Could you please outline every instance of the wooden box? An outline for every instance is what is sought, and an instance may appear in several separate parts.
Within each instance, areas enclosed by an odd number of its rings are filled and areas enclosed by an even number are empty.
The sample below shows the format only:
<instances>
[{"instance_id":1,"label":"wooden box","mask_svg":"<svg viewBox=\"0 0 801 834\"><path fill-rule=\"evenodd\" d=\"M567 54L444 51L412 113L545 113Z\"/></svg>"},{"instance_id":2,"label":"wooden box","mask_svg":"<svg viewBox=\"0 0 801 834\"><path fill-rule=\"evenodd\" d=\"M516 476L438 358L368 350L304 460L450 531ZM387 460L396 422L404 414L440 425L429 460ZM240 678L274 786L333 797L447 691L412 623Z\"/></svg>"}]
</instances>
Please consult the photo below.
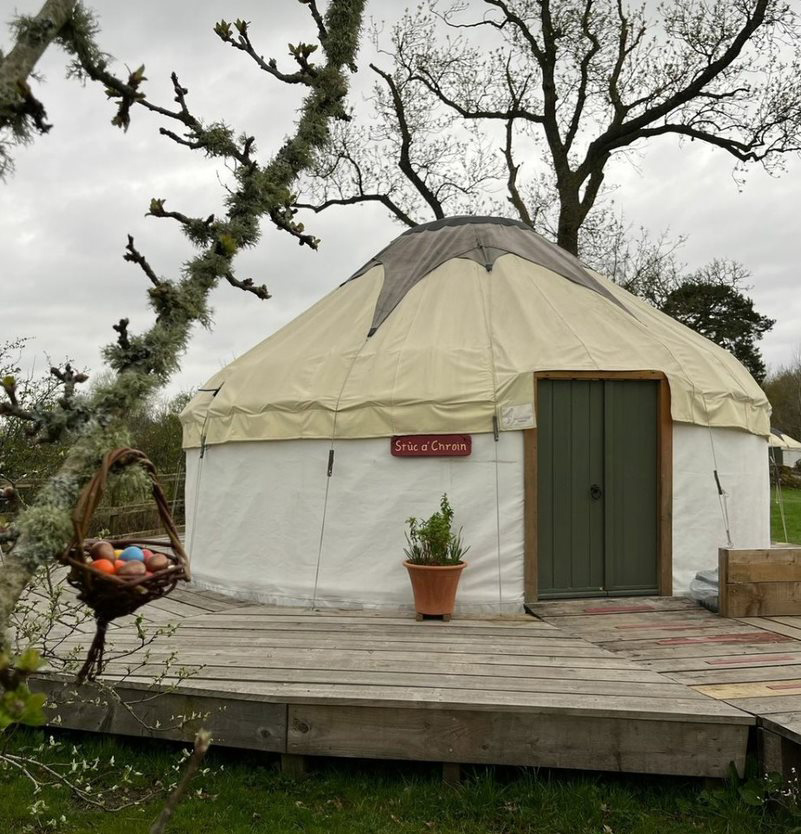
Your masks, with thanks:
<instances>
[{"instance_id":1,"label":"wooden box","mask_svg":"<svg viewBox=\"0 0 801 834\"><path fill-rule=\"evenodd\" d=\"M721 616L734 618L744 617L801 615L801 547L759 549L719 549L719 608Z\"/></svg>"}]
</instances>

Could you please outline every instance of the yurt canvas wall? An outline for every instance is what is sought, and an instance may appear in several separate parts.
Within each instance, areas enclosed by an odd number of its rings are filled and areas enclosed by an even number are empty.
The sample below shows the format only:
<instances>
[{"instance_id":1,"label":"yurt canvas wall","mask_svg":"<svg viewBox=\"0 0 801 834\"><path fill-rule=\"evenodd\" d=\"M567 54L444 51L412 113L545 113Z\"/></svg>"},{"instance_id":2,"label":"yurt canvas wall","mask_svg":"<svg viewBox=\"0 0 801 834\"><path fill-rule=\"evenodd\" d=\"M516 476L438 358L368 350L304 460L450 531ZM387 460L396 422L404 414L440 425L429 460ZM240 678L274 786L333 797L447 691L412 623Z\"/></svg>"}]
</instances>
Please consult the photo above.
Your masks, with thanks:
<instances>
[{"instance_id":1,"label":"yurt canvas wall","mask_svg":"<svg viewBox=\"0 0 801 834\"><path fill-rule=\"evenodd\" d=\"M329 607L411 607L407 574L402 566L405 520L409 515L426 516L435 510L439 495L447 491L470 550L457 601L460 611L520 611L524 600L525 560L524 486L524 432L502 432L496 444L492 433L474 434L471 457L411 459L391 457L388 438L337 441L332 478L327 476L330 441L304 440L228 444L207 448L202 460L198 448L187 451L187 502L188 542L196 578L207 587L274 604ZM717 549L728 542L714 474L715 464L725 490L732 541L741 548L768 546L770 540L764 440L738 430L703 428L675 423L672 432L672 591L685 592L697 571L714 567Z\"/></svg>"},{"instance_id":2,"label":"yurt canvas wall","mask_svg":"<svg viewBox=\"0 0 801 834\"><path fill-rule=\"evenodd\" d=\"M405 519L430 515L447 491L470 551L457 600L461 611L515 610L538 596L684 592L697 570L714 567L720 546L761 547L769 545L767 446L770 410L761 388L731 355L601 277L521 224L495 218L455 218L410 230L307 312L211 378L184 411L184 445L187 450L187 525L194 577L207 586L283 605L408 607L411 597L402 563ZM393 436L468 434L473 448L467 457L394 457L390 447Z\"/></svg>"}]
</instances>

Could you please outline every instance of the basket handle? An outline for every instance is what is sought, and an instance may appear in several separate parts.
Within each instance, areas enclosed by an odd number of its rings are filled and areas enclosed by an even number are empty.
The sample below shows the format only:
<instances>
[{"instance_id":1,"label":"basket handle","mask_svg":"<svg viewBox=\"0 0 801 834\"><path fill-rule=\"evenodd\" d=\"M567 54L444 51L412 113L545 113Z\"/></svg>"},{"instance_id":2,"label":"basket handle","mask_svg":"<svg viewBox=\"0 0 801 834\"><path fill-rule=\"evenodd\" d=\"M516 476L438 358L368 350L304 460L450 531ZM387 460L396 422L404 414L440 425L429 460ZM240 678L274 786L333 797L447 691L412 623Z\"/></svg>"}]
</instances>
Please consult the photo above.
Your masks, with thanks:
<instances>
[{"instance_id":1,"label":"basket handle","mask_svg":"<svg viewBox=\"0 0 801 834\"><path fill-rule=\"evenodd\" d=\"M170 541L171 548L183 568L184 574L188 581L191 577L188 557L182 544L165 495L153 464L142 451L126 447L122 447L110 451L104 456L100 467L81 492L73 512L74 537L65 554L65 558L73 548L81 549L93 517L107 486L108 477L112 470L126 467L135 464L141 465L151 481L152 493L160 519Z\"/></svg>"}]
</instances>

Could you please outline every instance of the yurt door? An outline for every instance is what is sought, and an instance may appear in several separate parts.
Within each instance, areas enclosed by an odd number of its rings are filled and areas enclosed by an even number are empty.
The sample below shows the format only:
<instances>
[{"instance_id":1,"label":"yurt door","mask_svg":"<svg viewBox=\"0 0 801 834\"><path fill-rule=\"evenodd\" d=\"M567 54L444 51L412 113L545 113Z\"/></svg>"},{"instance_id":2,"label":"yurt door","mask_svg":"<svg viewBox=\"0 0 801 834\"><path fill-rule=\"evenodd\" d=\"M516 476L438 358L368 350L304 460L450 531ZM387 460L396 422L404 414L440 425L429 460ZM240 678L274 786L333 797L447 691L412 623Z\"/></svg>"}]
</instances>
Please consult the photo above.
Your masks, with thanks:
<instances>
[{"instance_id":1,"label":"yurt door","mask_svg":"<svg viewBox=\"0 0 801 834\"><path fill-rule=\"evenodd\" d=\"M537 493L539 598L656 593L657 589L658 537L658 383L651 380L538 380Z\"/></svg>"}]
</instances>

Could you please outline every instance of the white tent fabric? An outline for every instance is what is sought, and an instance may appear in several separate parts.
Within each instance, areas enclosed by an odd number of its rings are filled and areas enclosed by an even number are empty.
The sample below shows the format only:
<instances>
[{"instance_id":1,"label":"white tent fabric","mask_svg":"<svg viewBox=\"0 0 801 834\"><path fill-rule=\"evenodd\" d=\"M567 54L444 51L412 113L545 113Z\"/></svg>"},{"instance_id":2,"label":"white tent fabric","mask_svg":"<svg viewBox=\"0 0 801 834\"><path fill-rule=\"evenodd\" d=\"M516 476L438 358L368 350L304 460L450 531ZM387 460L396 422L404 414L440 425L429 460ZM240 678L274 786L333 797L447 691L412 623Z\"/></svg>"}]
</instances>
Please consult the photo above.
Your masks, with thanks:
<instances>
[{"instance_id":1,"label":"white tent fabric","mask_svg":"<svg viewBox=\"0 0 801 834\"><path fill-rule=\"evenodd\" d=\"M766 463L766 439L740 431L720 429L707 430L700 427L676 423L673 428L673 571L674 593L686 593L697 571L716 569L718 562L718 549L728 545L718 492L713 473L717 469L725 495L733 548L764 548L770 546L770 496L769 469Z\"/></svg>"},{"instance_id":2,"label":"white tent fabric","mask_svg":"<svg viewBox=\"0 0 801 834\"><path fill-rule=\"evenodd\" d=\"M523 444L521 432L507 432L496 443L492 434L473 435L473 455L461 458L392 458L389 438L337 441L333 477L326 477L330 443L320 440L236 443L207 448L202 459L197 448L187 453L187 491L188 549L192 556L193 579L203 586L280 606L411 608L410 584L402 565L406 516L433 513L432 499L447 491L470 550L457 601L462 614L521 611L523 600ZM716 567L718 548L727 544L713 472L713 448L731 516L733 545L742 548L770 546L768 472L765 462L766 440L742 431L674 425L673 593L685 593L696 571Z\"/></svg>"},{"instance_id":3,"label":"white tent fabric","mask_svg":"<svg viewBox=\"0 0 801 834\"><path fill-rule=\"evenodd\" d=\"M459 606L474 612L519 611L522 605L523 553L522 435L518 432L503 434L497 444L492 435L474 435L470 458L397 458L390 455L390 439L347 440L336 443L333 477L326 476L330 443L316 440L226 444L207 448L202 459L197 449L187 453L187 549L193 555L193 582L271 604L328 607L410 607L409 579L402 564L407 516L430 516L441 494L447 491L470 549L459 591ZM233 530L237 551L230 552Z\"/></svg>"}]
</instances>

